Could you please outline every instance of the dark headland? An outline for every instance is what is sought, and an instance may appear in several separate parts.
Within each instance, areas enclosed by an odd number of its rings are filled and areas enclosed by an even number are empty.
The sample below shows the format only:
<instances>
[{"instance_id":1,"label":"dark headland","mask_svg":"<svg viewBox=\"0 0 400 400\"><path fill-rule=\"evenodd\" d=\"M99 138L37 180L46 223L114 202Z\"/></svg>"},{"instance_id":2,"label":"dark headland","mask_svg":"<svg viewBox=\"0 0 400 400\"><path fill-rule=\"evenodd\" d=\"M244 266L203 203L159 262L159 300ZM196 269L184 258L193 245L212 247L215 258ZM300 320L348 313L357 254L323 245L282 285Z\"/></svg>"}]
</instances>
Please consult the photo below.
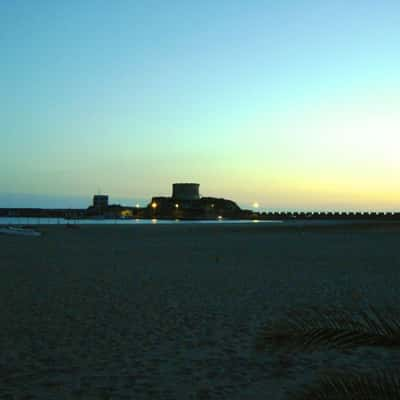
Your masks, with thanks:
<instances>
[{"instance_id":1,"label":"dark headland","mask_svg":"<svg viewBox=\"0 0 400 400\"><path fill-rule=\"evenodd\" d=\"M298 211L262 212L240 208L236 202L228 199L213 197L201 197L199 193L199 183L174 183L171 196L154 196L145 207L135 206L126 206L118 204L109 204L109 195L94 195L92 204L86 208L0 208L0 217L32 217L78 219L154 219L207 220L223 219L242 220L303 220L316 221L320 220L361 221L400 221L400 212L372 212L304 211Z\"/></svg>"}]
</instances>

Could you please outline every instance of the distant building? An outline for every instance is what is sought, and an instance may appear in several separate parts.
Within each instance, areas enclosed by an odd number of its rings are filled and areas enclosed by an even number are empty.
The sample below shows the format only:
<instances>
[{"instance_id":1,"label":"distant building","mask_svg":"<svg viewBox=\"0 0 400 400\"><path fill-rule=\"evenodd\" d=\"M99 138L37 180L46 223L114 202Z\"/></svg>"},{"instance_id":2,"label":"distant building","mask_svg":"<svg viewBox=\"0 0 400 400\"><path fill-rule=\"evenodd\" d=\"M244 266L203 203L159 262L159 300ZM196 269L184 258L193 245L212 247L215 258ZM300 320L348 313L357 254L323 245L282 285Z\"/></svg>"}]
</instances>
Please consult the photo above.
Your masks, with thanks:
<instances>
[{"instance_id":1,"label":"distant building","mask_svg":"<svg viewBox=\"0 0 400 400\"><path fill-rule=\"evenodd\" d=\"M237 216L241 211L240 207L233 201L219 198L209 197L205 197L201 198L199 192L199 184L195 183L173 183L172 197L163 197L161 196L153 197L147 208L151 216L160 216L172 218L215 218L218 216Z\"/></svg>"},{"instance_id":2,"label":"distant building","mask_svg":"<svg viewBox=\"0 0 400 400\"><path fill-rule=\"evenodd\" d=\"M173 186L173 190L172 197L174 200L181 201L199 200L200 199L199 188L200 185L196 183L174 183Z\"/></svg>"},{"instance_id":3,"label":"distant building","mask_svg":"<svg viewBox=\"0 0 400 400\"><path fill-rule=\"evenodd\" d=\"M93 208L97 211L101 211L107 209L108 205L108 195L94 195L93 198Z\"/></svg>"}]
</instances>

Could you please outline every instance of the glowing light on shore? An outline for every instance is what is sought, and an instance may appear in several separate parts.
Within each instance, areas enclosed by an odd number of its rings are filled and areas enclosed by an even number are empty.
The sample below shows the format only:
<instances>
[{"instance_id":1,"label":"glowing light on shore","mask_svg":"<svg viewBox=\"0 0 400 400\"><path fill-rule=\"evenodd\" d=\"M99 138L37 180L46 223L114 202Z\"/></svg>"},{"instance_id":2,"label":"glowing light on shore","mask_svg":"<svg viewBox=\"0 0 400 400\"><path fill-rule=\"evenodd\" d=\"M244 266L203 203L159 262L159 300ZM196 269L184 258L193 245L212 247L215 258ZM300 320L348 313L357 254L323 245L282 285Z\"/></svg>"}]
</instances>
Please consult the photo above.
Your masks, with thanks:
<instances>
[{"instance_id":1,"label":"glowing light on shore","mask_svg":"<svg viewBox=\"0 0 400 400\"><path fill-rule=\"evenodd\" d=\"M132 217L132 211L130 210L122 210L121 213L121 217L124 218Z\"/></svg>"},{"instance_id":2,"label":"glowing light on shore","mask_svg":"<svg viewBox=\"0 0 400 400\"><path fill-rule=\"evenodd\" d=\"M222 220L224 218L222 216L218 216L218 220Z\"/></svg>"},{"instance_id":3,"label":"glowing light on shore","mask_svg":"<svg viewBox=\"0 0 400 400\"><path fill-rule=\"evenodd\" d=\"M152 208L155 209L156 209L158 205L157 204L156 202L153 202L151 205Z\"/></svg>"},{"instance_id":4,"label":"glowing light on shore","mask_svg":"<svg viewBox=\"0 0 400 400\"><path fill-rule=\"evenodd\" d=\"M175 208L179 208L179 204L177 202L175 205Z\"/></svg>"}]
</instances>

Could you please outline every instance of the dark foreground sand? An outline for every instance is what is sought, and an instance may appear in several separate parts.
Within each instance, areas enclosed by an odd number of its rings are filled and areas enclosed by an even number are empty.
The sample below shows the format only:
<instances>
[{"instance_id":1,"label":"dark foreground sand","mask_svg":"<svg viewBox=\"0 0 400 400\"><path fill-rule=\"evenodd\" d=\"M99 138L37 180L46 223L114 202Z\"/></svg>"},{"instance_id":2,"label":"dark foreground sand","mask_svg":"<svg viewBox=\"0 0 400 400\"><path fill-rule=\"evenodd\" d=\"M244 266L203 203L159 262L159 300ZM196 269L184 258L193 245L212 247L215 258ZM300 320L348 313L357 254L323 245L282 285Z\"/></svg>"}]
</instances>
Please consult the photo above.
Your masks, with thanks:
<instances>
[{"instance_id":1,"label":"dark foreground sand","mask_svg":"<svg viewBox=\"0 0 400 400\"><path fill-rule=\"evenodd\" d=\"M381 305L398 303L400 276L400 230L397 226L288 228L251 225L109 226L83 226L79 229L67 229L61 226L40 227L43 237L22 237L0 236L0 399L286 399L286 392L311 379L321 369L361 365L368 368L389 365L400 365L400 355L382 352L359 351L344 357L334 352L282 356L255 351L255 341L260 328L270 321L283 316L286 310L301 310L310 305L342 305L356 309L366 302Z\"/></svg>"}]
</instances>

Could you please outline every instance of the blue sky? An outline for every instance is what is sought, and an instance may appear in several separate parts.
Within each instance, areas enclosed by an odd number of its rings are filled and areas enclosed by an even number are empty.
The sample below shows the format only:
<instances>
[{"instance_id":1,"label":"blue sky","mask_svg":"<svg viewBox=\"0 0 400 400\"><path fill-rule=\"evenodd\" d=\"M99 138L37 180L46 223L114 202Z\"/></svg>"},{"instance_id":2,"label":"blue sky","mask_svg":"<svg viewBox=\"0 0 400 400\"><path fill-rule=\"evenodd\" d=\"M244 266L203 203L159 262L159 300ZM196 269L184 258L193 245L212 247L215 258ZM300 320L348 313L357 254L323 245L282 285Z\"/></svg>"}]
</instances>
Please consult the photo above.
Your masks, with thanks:
<instances>
[{"instance_id":1,"label":"blue sky","mask_svg":"<svg viewBox=\"0 0 400 400\"><path fill-rule=\"evenodd\" d=\"M379 209L386 210L397 209L400 202L398 150L400 146L400 27L398 20L400 5L398 1L203 1L112 1L16 1L0 4L0 42L2 53L0 68L0 206L6 207L22 196L38 206L53 201L79 204L100 189L117 199L148 199L153 195L169 195L172 182L199 181L202 194L231 198L244 205L257 201L265 209Z\"/></svg>"}]
</instances>

